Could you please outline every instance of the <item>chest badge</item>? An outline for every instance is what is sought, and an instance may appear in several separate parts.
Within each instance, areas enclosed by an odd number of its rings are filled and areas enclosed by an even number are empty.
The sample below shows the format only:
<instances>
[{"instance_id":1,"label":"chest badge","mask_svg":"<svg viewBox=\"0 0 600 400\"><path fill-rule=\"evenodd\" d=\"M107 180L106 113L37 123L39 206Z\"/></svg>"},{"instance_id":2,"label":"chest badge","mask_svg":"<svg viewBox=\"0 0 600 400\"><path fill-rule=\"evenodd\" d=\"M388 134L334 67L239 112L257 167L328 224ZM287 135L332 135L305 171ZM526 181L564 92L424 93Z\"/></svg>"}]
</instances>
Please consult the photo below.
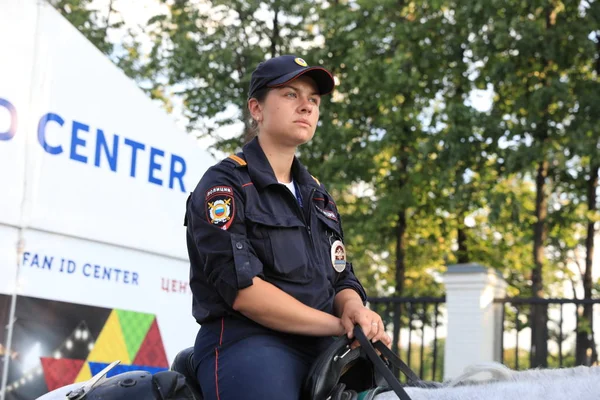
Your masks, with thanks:
<instances>
[{"instance_id":1,"label":"chest badge","mask_svg":"<svg viewBox=\"0 0 600 400\"><path fill-rule=\"evenodd\" d=\"M340 240L336 240L331 247L331 259L333 268L339 273L343 272L346 267L346 252L344 244Z\"/></svg>"}]
</instances>

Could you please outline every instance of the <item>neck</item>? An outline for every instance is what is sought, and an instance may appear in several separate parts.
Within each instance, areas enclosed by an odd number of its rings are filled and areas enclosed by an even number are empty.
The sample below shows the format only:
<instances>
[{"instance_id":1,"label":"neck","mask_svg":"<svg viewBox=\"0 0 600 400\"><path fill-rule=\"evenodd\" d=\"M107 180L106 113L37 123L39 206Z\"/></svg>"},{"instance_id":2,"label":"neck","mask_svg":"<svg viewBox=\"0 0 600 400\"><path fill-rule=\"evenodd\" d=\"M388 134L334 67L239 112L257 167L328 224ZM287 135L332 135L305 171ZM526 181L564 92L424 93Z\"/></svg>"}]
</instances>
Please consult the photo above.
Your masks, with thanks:
<instances>
[{"instance_id":1,"label":"neck","mask_svg":"<svg viewBox=\"0 0 600 400\"><path fill-rule=\"evenodd\" d=\"M284 146L280 144L272 142L267 136L261 136L259 139L260 145L268 160L274 172L276 179L280 182L289 183L292 179L291 169L296 149L295 147Z\"/></svg>"}]
</instances>

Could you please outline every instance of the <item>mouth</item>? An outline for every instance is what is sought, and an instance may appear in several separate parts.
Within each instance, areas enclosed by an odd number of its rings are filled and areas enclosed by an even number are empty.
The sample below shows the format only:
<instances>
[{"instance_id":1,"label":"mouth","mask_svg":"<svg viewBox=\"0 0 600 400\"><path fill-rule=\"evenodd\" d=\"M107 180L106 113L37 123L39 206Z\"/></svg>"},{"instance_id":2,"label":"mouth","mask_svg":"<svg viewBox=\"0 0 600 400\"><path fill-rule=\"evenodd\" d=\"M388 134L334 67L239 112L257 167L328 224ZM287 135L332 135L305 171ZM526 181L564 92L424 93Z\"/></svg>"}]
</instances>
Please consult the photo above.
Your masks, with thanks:
<instances>
[{"instance_id":1,"label":"mouth","mask_svg":"<svg viewBox=\"0 0 600 400\"><path fill-rule=\"evenodd\" d=\"M310 123L306 122L308 121L300 120L298 120L293 122L307 127L311 127Z\"/></svg>"}]
</instances>

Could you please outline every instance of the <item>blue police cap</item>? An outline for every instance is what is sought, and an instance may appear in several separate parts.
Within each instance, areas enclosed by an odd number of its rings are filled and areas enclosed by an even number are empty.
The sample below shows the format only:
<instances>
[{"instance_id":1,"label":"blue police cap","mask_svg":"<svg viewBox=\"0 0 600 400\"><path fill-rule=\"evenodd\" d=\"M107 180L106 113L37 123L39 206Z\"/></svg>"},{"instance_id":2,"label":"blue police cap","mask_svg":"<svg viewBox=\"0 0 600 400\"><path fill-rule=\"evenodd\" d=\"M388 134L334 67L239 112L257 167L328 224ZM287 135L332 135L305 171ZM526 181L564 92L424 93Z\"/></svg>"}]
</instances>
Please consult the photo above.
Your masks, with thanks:
<instances>
[{"instance_id":1,"label":"blue police cap","mask_svg":"<svg viewBox=\"0 0 600 400\"><path fill-rule=\"evenodd\" d=\"M250 98L259 90L265 87L271 88L281 86L303 75L310 76L315 82L321 95L327 94L333 91L335 85L333 77L329 71L322 67L317 66L311 67L301 58L291 55L282 55L284 56L275 57L260 63L252 74L251 79L248 97Z\"/></svg>"}]
</instances>

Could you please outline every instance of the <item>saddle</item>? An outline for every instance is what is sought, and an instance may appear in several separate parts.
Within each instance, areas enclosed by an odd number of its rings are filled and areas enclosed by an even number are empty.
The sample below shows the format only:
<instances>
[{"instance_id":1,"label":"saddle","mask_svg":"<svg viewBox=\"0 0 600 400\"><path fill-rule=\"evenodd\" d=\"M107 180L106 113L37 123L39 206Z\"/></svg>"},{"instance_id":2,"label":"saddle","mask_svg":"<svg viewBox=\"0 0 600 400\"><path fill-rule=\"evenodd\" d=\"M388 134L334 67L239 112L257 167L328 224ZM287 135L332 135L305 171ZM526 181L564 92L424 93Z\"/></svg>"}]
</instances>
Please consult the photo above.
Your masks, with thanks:
<instances>
[{"instance_id":1,"label":"saddle","mask_svg":"<svg viewBox=\"0 0 600 400\"><path fill-rule=\"evenodd\" d=\"M360 347L351 350L351 340L346 336L340 337L323 353L315 360L305 381L302 397L305 400L371 400L378 394L390 391L394 392L400 400L411 400L403 387L414 386L432 388L442 386L437 382L423 381L395 354L381 342L371 343L358 324L354 329L354 336L360 342ZM407 378L407 384L401 384L391 371L392 366L398 368ZM377 354L377 349L381 355Z\"/></svg>"},{"instance_id":2,"label":"saddle","mask_svg":"<svg viewBox=\"0 0 600 400\"><path fill-rule=\"evenodd\" d=\"M381 342L371 343L357 324L354 329L354 336L359 341L360 347L351 350L352 341L345 335L338 338L313 363L305 380L301 399L306 400L361 400L371 400L378 394L390 391L394 391L400 400L411 400L403 387L409 386L428 387L439 387L440 383L421 380L402 360ZM195 367L193 361L193 346L179 352L171 366L171 370L184 375L188 386L196 400L203 400L202 391L197 381ZM391 371L392 366L398 368L408 379L407 384L401 384ZM382 355L376 354L377 349Z\"/></svg>"}]
</instances>

